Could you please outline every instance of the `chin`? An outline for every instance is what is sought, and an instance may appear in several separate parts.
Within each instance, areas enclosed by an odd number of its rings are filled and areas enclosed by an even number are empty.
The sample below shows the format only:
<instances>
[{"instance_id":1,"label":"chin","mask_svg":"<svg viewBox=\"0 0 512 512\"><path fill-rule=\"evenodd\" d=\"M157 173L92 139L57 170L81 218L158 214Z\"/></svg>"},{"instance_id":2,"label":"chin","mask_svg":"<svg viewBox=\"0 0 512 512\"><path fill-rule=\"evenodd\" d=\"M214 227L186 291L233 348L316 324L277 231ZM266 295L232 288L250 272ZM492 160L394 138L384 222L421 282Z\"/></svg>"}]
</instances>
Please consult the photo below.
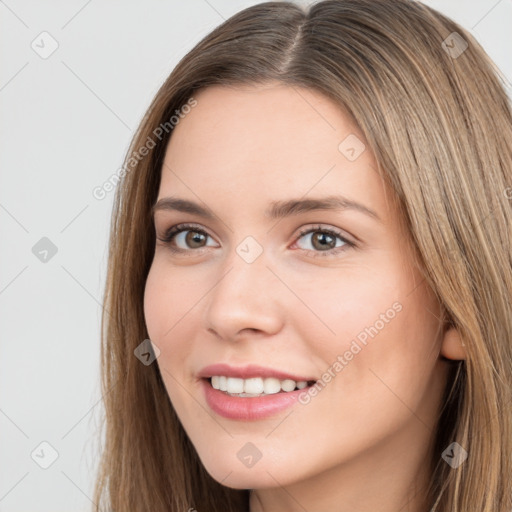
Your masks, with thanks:
<instances>
[{"instance_id":1,"label":"chin","mask_svg":"<svg viewBox=\"0 0 512 512\"><path fill-rule=\"evenodd\" d=\"M222 485L229 488L241 490L246 489L273 488L282 485L287 485L290 483L289 479L285 480L282 478L283 472L277 469L268 468L262 465L260 466L261 461L254 466L250 468L241 467L236 469L229 465L224 465L205 466L206 470L212 478Z\"/></svg>"}]
</instances>

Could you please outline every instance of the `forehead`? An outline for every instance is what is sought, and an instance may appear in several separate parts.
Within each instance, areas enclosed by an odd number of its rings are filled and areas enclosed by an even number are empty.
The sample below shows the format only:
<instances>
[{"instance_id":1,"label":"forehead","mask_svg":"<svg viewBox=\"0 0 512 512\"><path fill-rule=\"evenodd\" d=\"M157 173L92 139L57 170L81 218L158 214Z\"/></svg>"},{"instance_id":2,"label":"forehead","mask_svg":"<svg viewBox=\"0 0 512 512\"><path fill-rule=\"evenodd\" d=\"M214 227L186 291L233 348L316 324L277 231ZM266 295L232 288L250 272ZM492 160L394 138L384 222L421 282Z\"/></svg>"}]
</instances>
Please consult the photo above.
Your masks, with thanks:
<instances>
[{"instance_id":1,"label":"forehead","mask_svg":"<svg viewBox=\"0 0 512 512\"><path fill-rule=\"evenodd\" d=\"M196 149L193 155L189 154L186 158L199 158L207 151L214 156L221 153L225 162L227 158L234 160L243 159L242 153L258 153L261 159L268 158L273 161L280 156L298 159L306 157L314 158L320 154L337 155L340 141L346 136L352 134L363 140L363 136L353 121L338 104L314 90L288 86L274 82L265 85L215 86L201 90L195 97L198 105L180 121L173 131L168 149L175 158L191 147Z\"/></svg>"},{"instance_id":2,"label":"forehead","mask_svg":"<svg viewBox=\"0 0 512 512\"><path fill-rule=\"evenodd\" d=\"M176 195L197 201L203 201L214 211L231 209L236 213L254 208L251 213L262 210L271 201L295 197L341 194L381 211L381 217L385 217L387 208L385 192L374 158L362 134L353 120L338 104L314 90L272 83L261 86L217 86L206 88L194 96L198 104L174 127L166 152L159 196ZM352 145L357 152L356 158L347 158L346 148Z\"/></svg>"}]
</instances>

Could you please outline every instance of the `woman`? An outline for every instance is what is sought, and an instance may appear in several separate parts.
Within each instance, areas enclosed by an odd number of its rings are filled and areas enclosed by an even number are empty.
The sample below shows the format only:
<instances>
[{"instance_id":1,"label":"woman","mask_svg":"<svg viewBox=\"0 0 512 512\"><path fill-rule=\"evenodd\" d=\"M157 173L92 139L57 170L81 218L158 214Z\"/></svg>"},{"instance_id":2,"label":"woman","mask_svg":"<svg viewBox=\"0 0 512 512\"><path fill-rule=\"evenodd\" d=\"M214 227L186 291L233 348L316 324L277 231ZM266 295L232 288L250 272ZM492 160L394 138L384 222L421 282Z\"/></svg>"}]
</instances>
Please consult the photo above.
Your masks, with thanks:
<instances>
[{"instance_id":1,"label":"woman","mask_svg":"<svg viewBox=\"0 0 512 512\"><path fill-rule=\"evenodd\" d=\"M102 358L106 419L105 446L95 494L99 509L122 511L311 511L510 512L512 464L511 364L512 332L511 212L512 184L512 114L498 69L467 31L429 7L407 0L325 0L305 9L286 2L268 2L243 10L214 30L183 58L156 95L132 142L114 204L105 306Z\"/></svg>"}]
</instances>

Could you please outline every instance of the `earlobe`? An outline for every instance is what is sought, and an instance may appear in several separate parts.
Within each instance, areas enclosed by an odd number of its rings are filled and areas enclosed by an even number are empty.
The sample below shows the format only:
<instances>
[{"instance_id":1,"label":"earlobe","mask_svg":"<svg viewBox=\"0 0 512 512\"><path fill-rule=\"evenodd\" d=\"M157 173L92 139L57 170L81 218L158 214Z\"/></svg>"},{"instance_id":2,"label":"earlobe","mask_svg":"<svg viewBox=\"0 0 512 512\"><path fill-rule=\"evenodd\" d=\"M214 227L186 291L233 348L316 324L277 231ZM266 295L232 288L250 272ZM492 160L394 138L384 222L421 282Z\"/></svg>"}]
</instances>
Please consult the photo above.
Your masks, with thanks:
<instances>
[{"instance_id":1,"label":"earlobe","mask_svg":"<svg viewBox=\"0 0 512 512\"><path fill-rule=\"evenodd\" d=\"M444 333L440 354L448 359L455 360L466 360L466 352L459 333L456 328L451 327Z\"/></svg>"}]
</instances>

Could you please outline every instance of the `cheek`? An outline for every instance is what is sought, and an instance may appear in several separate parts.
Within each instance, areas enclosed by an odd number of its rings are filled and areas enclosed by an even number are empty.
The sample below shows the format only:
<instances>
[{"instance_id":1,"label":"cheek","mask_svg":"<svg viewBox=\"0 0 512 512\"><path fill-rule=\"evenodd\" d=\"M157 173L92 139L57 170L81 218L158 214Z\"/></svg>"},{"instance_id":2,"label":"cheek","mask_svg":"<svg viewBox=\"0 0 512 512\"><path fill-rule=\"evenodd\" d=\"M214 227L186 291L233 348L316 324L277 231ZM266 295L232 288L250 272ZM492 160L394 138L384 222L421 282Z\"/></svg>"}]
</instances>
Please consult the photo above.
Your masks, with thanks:
<instances>
[{"instance_id":1,"label":"cheek","mask_svg":"<svg viewBox=\"0 0 512 512\"><path fill-rule=\"evenodd\" d=\"M149 338L159 349L160 353L156 361L160 369L165 385L170 396L174 395L173 389L175 381L172 377L176 375L177 369L181 365L186 362L187 354L186 350L187 344L179 343L180 339L187 339L187 333L183 330L186 325L186 312L190 307L185 308L187 301L183 295L184 284L174 277L170 278L170 272L166 271L156 262L152 266L147 278L144 295L144 315Z\"/></svg>"},{"instance_id":2,"label":"cheek","mask_svg":"<svg viewBox=\"0 0 512 512\"><path fill-rule=\"evenodd\" d=\"M193 314L193 307L200 299L204 293L196 286L191 285L194 281L185 272L173 271L156 256L148 275L146 282L144 294L144 315L149 336L153 340L157 342L172 338L172 335L186 326L185 316Z\"/></svg>"},{"instance_id":3,"label":"cheek","mask_svg":"<svg viewBox=\"0 0 512 512\"><path fill-rule=\"evenodd\" d=\"M192 344L179 342L191 338L186 331L187 323L187 310L191 315L192 302L194 297L187 298L187 289L190 295L190 282L180 277L180 272L171 272L155 258L147 278L144 293L144 315L149 338L159 347L160 353L156 361L169 396L174 407L181 411L190 406L186 399L182 396L181 387L178 383L184 381L180 370L184 368L190 356Z\"/></svg>"},{"instance_id":4,"label":"cheek","mask_svg":"<svg viewBox=\"0 0 512 512\"><path fill-rule=\"evenodd\" d=\"M311 342L315 351L320 350L332 359L350 348L352 340L357 339L362 346L369 337L367 331L376 324L379 332L388 326L380 319L383 314L387 320L396 316L397 303L401 298L399 276L390 269L386 270L382 264L377 272L369 268L345 269L336 274L336 270L319 276L307 283L297 284L297 294L307 308L300 304L295 308L290 308L290 311L295 311L295 319L301 322L303 329L303 339Z\"/></svg>"},{"instance_id":5,"label":"cheek","mask_svg":"<svg viewBox=\"0 0 512 512\"><path fill-rule=\"evenodd\" d=\"M153 264L149 272L146 282L144 293L144 316L150 340L156 340L159 338L158 334L161 330L163 302L163 291L164 287L161 279L158 278L158 272L154 264Z\"/></svg>"},{"instance_id":6,"label":"cheek","mask_svg":"<svg viewBox=\"0 0 512 512\"><path fill-rule=\"evenodd\" d=\"M160 369L169 394L173 399L180 393L176 386L180 387L176 379L180 382L191 377L188 374L190 363L199 350L195 341L198 331L201 327L200 317L206 294L213 285L204 271L201 276L192 268L178 267L172 267L166 259L164 254L156 255L147 277L144 293L144 315L149 338L156 344L160 351L157 363Z\"/></svg>"},{"instance_id":7,"label":"cheek","mask_svg":"<svg viewBox=\"0 0 512 512\"><path fill-rule=\"evenodd\" d=\"M304 339L309 340L311 352L316 354L324 362L325 370L341 378L334 379L337 383L332 387L342 386L345 392L350 389L356 397L362 393L369 397L390 392L382 381L406 393L421 390L430 377L437 358L439 341L437 337L438 320L435 315L436 303L427 292L424 286L417 286L421 278L406 272L397 257L393 261L382 258L377 271L376 264L363 270L354 268L354 272L344 272L343 278L316 279L315 286L300 289L304 302L320 317L316 320L310 312L304 316L304 311L295 313L297 320L302 316L301 325Z\"/></svg>"}]
</instances>

